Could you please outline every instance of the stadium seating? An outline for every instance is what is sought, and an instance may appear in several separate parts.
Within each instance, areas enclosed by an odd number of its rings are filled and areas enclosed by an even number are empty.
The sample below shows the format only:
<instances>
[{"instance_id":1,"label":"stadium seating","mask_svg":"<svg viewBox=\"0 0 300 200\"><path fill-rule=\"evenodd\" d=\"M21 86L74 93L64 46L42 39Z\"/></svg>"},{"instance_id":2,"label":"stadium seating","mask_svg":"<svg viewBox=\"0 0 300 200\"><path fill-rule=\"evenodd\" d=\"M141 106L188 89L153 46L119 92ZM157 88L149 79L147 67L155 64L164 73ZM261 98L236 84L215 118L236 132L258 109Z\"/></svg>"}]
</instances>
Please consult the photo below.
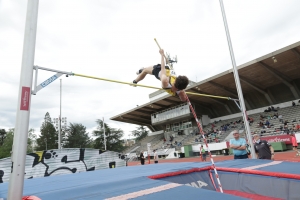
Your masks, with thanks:
<instances>
[{"instance_id":1,"label":"stadium seating","mask_svg":"<svg viewBox=\"0 0 300 200\"><path fill-rule=\"evenodd\" d=\"M288 121L287 125L290 133L293 129L293 125L297 125L300 121L300 106L288 106L290 107L280 108L275 112L274 111L268 112L259 112L248 116L249 118L253 118L254 122L250 126L251 132L252 134L256 133L261 134L261 136L275 135L278 134L287 134L283 131L279 131L280 127L285 125L277 118L273 119L273 115L277 113L282 116L283 121ZM126 153L130 152L139 151L145 151L147 148L147 143L151 143L151 149L163 149L176 148L178 151L183 145L203 143L202 135L200 135L197 126L193 127L194 131L188 135L179 135L175 132L169 133L169 135L175 135L174 140L171 142L167 140L165 143L163 140L165 134L161 134L152 136L148 136L141 141L130 148L126 150ZM217 137L217 141L220 142L228 140L228 136L230 132L236 129L243 131L244 129L243 117L238 117L211 123L203 127L204 132L209 135L205 138L211 143L215 143ZM268 128L259 126L260 118L261 115L264 116L263 123L268 119L270 123L271 127ZM229 124L226 131L222 130L221 125ZM214 124L213 130L219 130L213 133L212 128L212 124ZM175 140L177 143L181 143L181 145L174 145ZM199 142L194 142L196 138ZM240 121L240 124L235 122ZM196 136L195 133L199 133ZM244 137L243 133L241 136Z\"/></svg>"}]
</instances>

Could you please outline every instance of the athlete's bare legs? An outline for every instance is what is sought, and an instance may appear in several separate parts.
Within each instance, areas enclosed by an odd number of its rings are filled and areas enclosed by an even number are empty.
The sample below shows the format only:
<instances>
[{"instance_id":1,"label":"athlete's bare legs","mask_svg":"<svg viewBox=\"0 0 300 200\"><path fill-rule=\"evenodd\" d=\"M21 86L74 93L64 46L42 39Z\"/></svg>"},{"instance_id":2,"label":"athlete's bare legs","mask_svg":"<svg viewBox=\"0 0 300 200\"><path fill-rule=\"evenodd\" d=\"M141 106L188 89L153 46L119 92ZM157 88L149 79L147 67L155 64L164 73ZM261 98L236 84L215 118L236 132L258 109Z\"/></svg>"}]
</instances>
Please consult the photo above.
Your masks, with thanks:
<instances>
[{"instance_id":1,"label":"athlete's bare legs","mask_svg":"<svg viewBox=\"0 0 300 200\"><path fill-rule=\"evenodd\" d=\"M137 77L134 81L135 84L135 82L137 83L145 78L146 75L148 74L152 75L153 66L149 66L151 67L147 67L143 69L140 69L139 73Z\"/></svg>"}]
</instances>

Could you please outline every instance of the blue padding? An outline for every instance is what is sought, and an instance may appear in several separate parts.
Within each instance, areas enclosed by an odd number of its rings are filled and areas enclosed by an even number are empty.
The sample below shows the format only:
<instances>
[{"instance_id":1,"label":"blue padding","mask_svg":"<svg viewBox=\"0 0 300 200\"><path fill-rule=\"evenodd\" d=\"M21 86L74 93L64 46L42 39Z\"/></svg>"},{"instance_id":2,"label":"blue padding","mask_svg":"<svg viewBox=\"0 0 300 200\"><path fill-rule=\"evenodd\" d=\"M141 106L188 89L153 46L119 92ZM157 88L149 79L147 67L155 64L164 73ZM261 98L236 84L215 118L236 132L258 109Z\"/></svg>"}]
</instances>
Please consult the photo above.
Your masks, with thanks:
<instances>
[{"instance_id":1,"label":"blue padding","mask_svg":"<svg viewBox=\"0 0 300 200\"><path fill-rule=\"evenodd\" d=\"M273 172L277 172L291 174L295 174L300 175L300 169L299 171L300 165L300 163L298 162L282 162L282 163L270 166L258 168L257 170Z\"/></svg>"},{"instance_id":2,"label":"blue padding","mask_svg":"<svg viewBox=\"0 0 300 200\"><path fill-rule=\"evenodd\" d=\"M218 167L236 168L240 168L239 169L253 166L258 165L260 165L270 163L274 161L269 160L251 159L237 159L235 160L228 160L220 162L217 162L216 165Z\"/></svg>"},{"instance_id":3,"label":"blue padding","mask_svg":"<svg viewBox=\"0 0 300 200\"><path fill-rule=\"evenodd\" d=\"M74 174L63 175L46 177L42 178L28 179L24 181L24 186L23 195L34 195L40 197L40 196L47 199L47 196L51 196L52 200L54 196L60 197L69 195L69 193L73 194L82 193L95 186L97 192L101 191L101 187L108 184L121 185L117 183L122 182L127 184L136 178L143 178L146 180L152 181L145 177L152 175L171 172L199 167L199 163L183 163L175 164L167 163L165 164L149 165L128 167L124 167L112 169L107 169ZM7 198L8 182L0 184L0 198ZM209 163L204 164L209 166ZM155 182L159 182L157 179ZM162 184L166 184L165 182Z\"/></svg>"},{"instance_id":4,"label":"blue padding","mask_svg":"<svg viewBox=\"0 0 300 200\"><path fill-rule=\"evenodd\" d=\"M110 182L102 183L93 183L78 185L75 187L63 187L62 185L60 190L52 191L45 191L40 193L34 194L44 200L63 199L103 199L122 195L159 186L164 185L169 183L157 180L152 180L145 177L139 177L141 178L126 179L128 180Z\"/></svg>"},{"instance_id":5,"label":"blue padding","mask_svg":"<svg viewBox=\"0 0 300 200\"><path fill-rule=\"evenodd\" d=\"M268 176L249 174L230 172L219 171L218 173L224 190L235 190L255 194L271 197L283 199L299 199L300 180L289 179L285 178L280 178ZM215 182L217 181L214 175L213 177ZM222 181L226 179L228 181ZM213 174L215 173L212 171Z\"/></svg>"},{"instance_id":6,"label":"blue padding","mask_svg":"<svg viewBox=\"0 0 300 200\"><path fill-rule=\"evenodd\" d=\"M203 189L195 188L187 186L180 186L178 187L148 195L135 198L133 199L136 200L154 200L152 199L159 200L167 200L171 199L176 200L192 200L196 199L217 200L242 200L247 198L245 198L239 197L227 194L223 194L219 192L212 191Z\"/></svg>"},{"instance_id":7,"label":"blue padding","mask_svg":"<svg viewBox=\"0 0 300 200\"><path fill-rule=\"evenodd\" d=\"M169 183L162 180L150 180L147 176L167 173L204 167L211 166L211 162L198 162L196 163L163 163L140 166L123 167L112 169L108 169L72 174L30 179L25 180L23 194L26 195L35 195L45 200L49 199L53 200L68 199L102 199L125 194L155 187ZM168 190L167 191L150 195L157 195L157 199L170 195L170 199L180 199L199 198L206 195L208 196L214 194L223 195L215 192L186 186L180 186L180 187ZM245 160L234 160L218 162L216 164L217 167L237 168L242 168L269 163L269 160L256 160L249 159ZM265 167L255 170L273 171L278 172L299 174L299 164L297 163L284 162L284 163L273 166ZM8 189L8 182L0 184L0 198L6 198ZM224 197L218 199L226 199L225 195ZM229 197L233 200L233 195ZM207 199L211 199L209 196Z\"/></svg>"}]
</instances>

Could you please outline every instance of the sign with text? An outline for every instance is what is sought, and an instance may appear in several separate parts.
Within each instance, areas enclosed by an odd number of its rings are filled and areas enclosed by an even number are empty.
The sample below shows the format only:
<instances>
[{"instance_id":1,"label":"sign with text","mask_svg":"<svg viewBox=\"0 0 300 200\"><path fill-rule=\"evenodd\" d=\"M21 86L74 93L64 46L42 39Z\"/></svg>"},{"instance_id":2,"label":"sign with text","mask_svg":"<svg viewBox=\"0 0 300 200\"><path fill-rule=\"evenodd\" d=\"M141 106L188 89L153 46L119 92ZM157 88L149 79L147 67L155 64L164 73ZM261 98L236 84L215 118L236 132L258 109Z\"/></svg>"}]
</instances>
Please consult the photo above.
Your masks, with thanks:
<instances>
[{"instance_id":1,"label":"sign with text","mask_svg":"<svg viewBox=\"0 0 300 200\"><path fill-rule=\"evenodd\" d=\"M269 143L276 142L285 142L287 144L292 144L291 137L288 135L277 135L275 136L264 136L260 138L263 140L265 140L269 142Z\"/></svg>"},{"instance_id":2,"label":"sign with text","mask_svg":"<svg viewBox=\"0 0 300 200\"><path fill-rule=\"evenodd\" d=\"M20 106L20 110L27 110L28 112L29 108L30 94L30 87L22 87L21 99Z\"/></svg>"},{"instance_id":3,"label":"sign with text","mask_svg":"<svg viewBox=\"0 0 300 200\"><path fill-rule=\"evenodd\" d=\"M39 85L42 85L40 86L45 87L57 79L59 77L56 75L54 75L48 79Z\"/></svg>"}]
</instances>

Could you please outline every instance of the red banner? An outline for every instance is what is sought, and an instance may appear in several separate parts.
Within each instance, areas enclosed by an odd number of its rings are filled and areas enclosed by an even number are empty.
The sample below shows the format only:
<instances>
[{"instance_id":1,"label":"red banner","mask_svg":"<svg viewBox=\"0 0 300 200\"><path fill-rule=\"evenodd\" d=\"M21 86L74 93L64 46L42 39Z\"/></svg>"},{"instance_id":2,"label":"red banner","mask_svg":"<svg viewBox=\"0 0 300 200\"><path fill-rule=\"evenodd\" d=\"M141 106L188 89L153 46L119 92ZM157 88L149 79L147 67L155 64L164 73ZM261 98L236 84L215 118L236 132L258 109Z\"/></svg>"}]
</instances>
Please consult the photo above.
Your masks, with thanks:
<instances>
[{"instance_id":1,"label":"red banner","mask_svg":"<svg viewBox=\"0 0 300 200\"><path fill-rule=\"evenodd\" d=\"M20 110L27 110L28 112L29 108L30 94L30 87L22 87L21 101L20 104Z\"/></svg>"},{"instance_id":2,"label":"red banner","mask_svg":"<svg viewBox=\"0 0 300 200\"><path fill-rule=\"evenodd\" d=\"M277 135L275 136L265 136L261 137L261 140L265 140L269 142L269 143L276 142L285 142L287 144L292 144L291 137L288 135Z\"/></svg>"}]
</instances>

